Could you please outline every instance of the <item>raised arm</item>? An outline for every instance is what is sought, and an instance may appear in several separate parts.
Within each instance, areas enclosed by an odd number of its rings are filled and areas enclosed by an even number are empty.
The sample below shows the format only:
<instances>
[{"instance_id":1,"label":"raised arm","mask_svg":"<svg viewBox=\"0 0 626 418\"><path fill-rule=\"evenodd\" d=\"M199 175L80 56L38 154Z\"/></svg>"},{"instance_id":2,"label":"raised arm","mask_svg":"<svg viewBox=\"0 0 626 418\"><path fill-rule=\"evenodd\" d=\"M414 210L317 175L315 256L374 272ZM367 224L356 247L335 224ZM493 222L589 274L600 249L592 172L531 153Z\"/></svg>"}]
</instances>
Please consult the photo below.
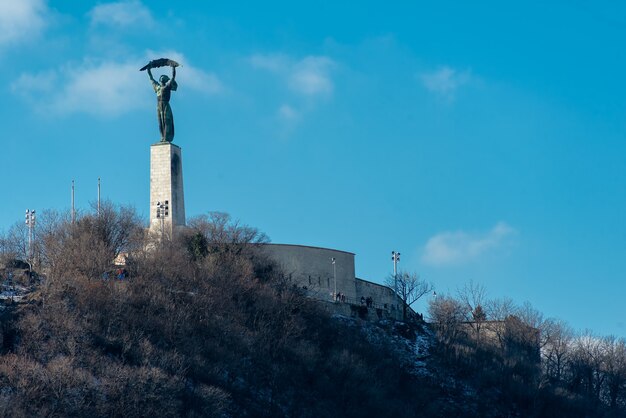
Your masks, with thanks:
<instances>
[{"instance_id":1,"label":"raised arm","mask_svg":"<svg viewBox=\"0 0 626 418\"><path fill-rule=\"evenodd\" d=\"M156 83L155 79L154 79L150 68L148 68L147 71L149 78L152 83Z\"/></svg>"},{"instance_id":2,"label":"raised arm","mask_svg":"<svg viewBox=\"0 0 626 418\"><path fill-rule=\"evenodd\" d=\"M176 67L172 66L172 78L171 80L172 82L175 81L176 75Z\"/></svg>"}]
</instances>

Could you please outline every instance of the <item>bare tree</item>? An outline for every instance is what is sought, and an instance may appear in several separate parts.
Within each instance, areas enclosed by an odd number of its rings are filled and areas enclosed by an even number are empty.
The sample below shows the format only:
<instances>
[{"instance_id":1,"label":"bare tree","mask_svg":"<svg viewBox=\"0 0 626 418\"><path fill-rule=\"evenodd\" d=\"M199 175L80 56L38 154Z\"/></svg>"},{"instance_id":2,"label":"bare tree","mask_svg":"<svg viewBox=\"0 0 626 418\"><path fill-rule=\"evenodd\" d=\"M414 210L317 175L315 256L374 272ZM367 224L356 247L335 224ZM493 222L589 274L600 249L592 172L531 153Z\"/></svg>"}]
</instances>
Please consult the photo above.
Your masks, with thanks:
<instances>
[{"instance_id":1,"label":"bare tree","mask_svg":"<svg viewBox=\"0 0 626 418\"><path fill-rule=\"evenodd\" d=\"M605 376L602 371L602 367L604 359L604 345L601 339L588 330L574 340L572 355L570 360L571 380L570 385L574 391L586 395L595 402L599 402L602 385L603 386Z\"/></svg>"},{"instance_id":2,"label":"bare tree","mask_svg":"<svg viewBox=\"0 0 626 418\"><path fill-rule=\"evenodd\" d=\"M208 259L228 263L232 257L241 257L251 260L257 260L254 264L258 267L262 265L270 266L262 252L256 251L258 245L270 242L268 236L257 229L244 224L237 220L233 220L229 214L220 212L210 212L206 214L189 219L187 232L182 236L189 255L192 260Z\"/></svg>"},{"instance_id":3,"label":"bare tree","mask_svg":"<svg viewBox=\"0 0 626 418\"><path fill-rule=\"evenodd\" d=\"M2 240L2 253L9 258L16 258L22 260L26 260L28 257L28 228L23 221L19 221L12 225Z\"/></svg>"},{"instance_id":4,"label":"bare tree","mask_svg":"<svg viewBox=\"0 0 626 418\"><path fill-rule=\"evenodd\" d=\"M425 295L433 291L433 285L420 277L417 273L399 272L397 276L391 275L387 278L386 283L391 289L396 288L397 292L397 296L401 299L403 311L403 320L406 321L408 309L416 302Z\"/></svg>"},{"instance_id":5,"label":"bare tree","mask_svg":"<svg viewBox=\"0 0 626 418\"><path fill-rule=\"evenodd\" d=\"M143 222L133 207L129 206L119 206L108 200L104 200L100 205L100 211L98 215L97 210L97 203L93 203L92 206L94 213L89 217L92 221L93 232L105 245L109 250L114 258L123 252L128 251L137 245L137 238L143 234L142 229Z\"/></svg>"},{"instance_id":6,"label":"bare tree","mask_svg":"<svg viewBox=\"0 0 626 418\"><path fill-rule=\"evenodd\" d=\"M9 237L4 235L0 235L0 264L3 265L16 257L12 244L10 241Z\"/></svg>"},{"instance_id":7,"label":"bare tree","mask_svg":"<svg viewBox=\"0 0 626 418\"><path fill-rule=\"evenodd\" d=\"M246 225L242 225L239 221L233 220L229 214L221 212L209 212L208 214L195 217L188 221L188 226L205 236L210 245L217 246L231 244L257 244L269 242L268 237L257 229Z\"/></svg>"},{"instance_id":8,"label":"bare tree","mask_svg":"<svg viewBox=\"0 0 626 418\"><path fill-rule=\"evenodd\" d=\"M43 210L39 215L35 235L35 256L38 267L50 267L52 263L52 258L54 254L58 254L63 244L55 239L61 231L69 232L69 226L71 222L71 212L68 210L62 212L55 210Z\"/></svg>"},{"instance_id":9,"label":"bare tree","mask_svg":"<svg viewBox=\"0 0 626 418\"><path fill-rule=\"evenodd\" d=\"M508 316L512 315L516 312L517 308L512 299L508 298L501 298L499 299L491 299L486 302L485 306L487 311L487 315L490 320L499 321L504 321Z\"/></svg>"},{"instance_id":10,"label":"bare tree","mask_svg":"<svg viewBox=\"0 0 626 418\"><path fill-rule=\"evenodd\" d=\"M570 354L571 354L574 331L564 321L560 320L548 319L545 323L542 337L546 342L542 350L542 355L545 374L548 380L554 383L561 383L564 377Z\"/></svg>"},{"instance_id":11,"label":"bare tree","mask_svg":"<svg viewBox=\"0 0 626 418\"><path fill-rule=\"evenodd\" d=\"M524 302L522 306L517 309L516 315L520 320L530 330L525 335L529 340L525 342L527 344L537 346L540 351L548 344L548 328L551 324L546 320L541 312L536 309L528 302Z\"/></svg>"},{"instance_id":12,"label":"bare tree","mask_svg":"<svg viewBox=\"0 0 626 418\"><path fill-rule=\"evenodd\" d=\"M486 302L487 315L490 321L485 324L487 328L496 338L501 352L504 353L506 342L506 328L500 325L509 317L515 314L517 308L512 299L508 298L502 298L498 299L491 299Z\"/></svg>"},{"instance_id":13,"label":"bare tree","mask_svg":"<svg viewBox=\"0 0 626 418\"><path fill-rule=\"evenodd\" d=\"M459 300L464 307L463 313L465 321L469 323L475 334L475 338L477 346L480 346L481 342L481 331L487 318L484 306L486 302L486 290L483 285L471 281L457 292Z\"/></svg>"},{"instance_id":14,"label":"bare tree","mask_svg":"<svg viewBox=\"0 0 626 418\"><path fill-rule=\"evenodd\" d=\"M451 297L447 297L443 295L439 295L430 301L428 309L429 319L436 327L440 340L447 346L456 342L460 329L460 324L464 319L464 306L457 300Z\"/></svg>"},{"instance_id":15,"label":"bare tree","mask_svg":"<svg viewBox=\"0 0 626 418\"><path fill-rule=\"evenodd\" d=\"M605 356L604 366L606 377L607 390L606 391L610 407L614 409L618 407L620 398L622 402L626 401L626 340L620 339L611 336L603 339L605 348L604 352Z\"/></svg>"},{"instance_id":16,"label":"bare tree","mask_svg":"<svg viewBox=\"0 0 626 418\"><path fill-rule=\"evenodd\" d=\"M141 241L143 234L143 223L133 208L115 205L108 201L101 203L100 215L93 213L78 216L73 224L67 215L51 212L46 213L42 220L41 229L38 234L42 244L41 249L42 259L51 273L55 276L63 275L74 272L78 272L88 277L99 278L105 271L111 267L115 258L122 252L129 251L135 248L142 248Z\"/></svg>"}]
</instances>

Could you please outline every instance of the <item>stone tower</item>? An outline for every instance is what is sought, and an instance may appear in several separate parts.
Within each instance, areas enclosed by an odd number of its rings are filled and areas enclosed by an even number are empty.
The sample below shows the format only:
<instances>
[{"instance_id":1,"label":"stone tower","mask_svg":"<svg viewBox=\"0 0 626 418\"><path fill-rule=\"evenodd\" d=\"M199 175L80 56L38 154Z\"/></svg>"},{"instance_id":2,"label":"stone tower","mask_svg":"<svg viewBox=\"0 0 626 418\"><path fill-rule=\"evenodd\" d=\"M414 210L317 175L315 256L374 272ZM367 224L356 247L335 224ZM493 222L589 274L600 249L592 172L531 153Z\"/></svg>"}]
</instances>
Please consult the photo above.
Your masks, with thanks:
<instances>
[{"instance_id":1,"label":"stone tower","mask_svg":"<svg viewBox=\"0 0 626 418\"><path fill-rule=\"evenodd\" d=\"M170 235L179 227L185 226L185 213L181 148L169 142L161 142L151 145L150 176L150 231Z\"/></svg>"}]
</instances>

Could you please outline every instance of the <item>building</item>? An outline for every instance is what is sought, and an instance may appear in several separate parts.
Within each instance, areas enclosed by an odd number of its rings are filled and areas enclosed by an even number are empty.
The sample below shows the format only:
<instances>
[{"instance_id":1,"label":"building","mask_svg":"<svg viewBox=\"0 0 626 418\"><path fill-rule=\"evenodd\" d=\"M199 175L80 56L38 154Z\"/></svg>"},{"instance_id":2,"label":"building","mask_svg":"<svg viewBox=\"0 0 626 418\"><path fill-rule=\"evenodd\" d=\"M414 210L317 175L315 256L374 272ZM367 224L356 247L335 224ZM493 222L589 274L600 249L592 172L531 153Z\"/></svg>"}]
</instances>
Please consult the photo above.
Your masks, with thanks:
<instances>
[{"instance_id":1,"label":"building","mask_svg":"<svg viewBox=\"0 0 626 418\"><path fill-rule=\"evenodd\" d=\"M308 296L322 302L327 302L329 310L373 320L388 319L402 320L402 301L389 287L355 277L355 254L339 250L301 245L279 244L263 244L260 249L267 257L277 263L294 284L305 291ZM409 309L411 316L416 314Z\"/></svg>"}]
</instances>

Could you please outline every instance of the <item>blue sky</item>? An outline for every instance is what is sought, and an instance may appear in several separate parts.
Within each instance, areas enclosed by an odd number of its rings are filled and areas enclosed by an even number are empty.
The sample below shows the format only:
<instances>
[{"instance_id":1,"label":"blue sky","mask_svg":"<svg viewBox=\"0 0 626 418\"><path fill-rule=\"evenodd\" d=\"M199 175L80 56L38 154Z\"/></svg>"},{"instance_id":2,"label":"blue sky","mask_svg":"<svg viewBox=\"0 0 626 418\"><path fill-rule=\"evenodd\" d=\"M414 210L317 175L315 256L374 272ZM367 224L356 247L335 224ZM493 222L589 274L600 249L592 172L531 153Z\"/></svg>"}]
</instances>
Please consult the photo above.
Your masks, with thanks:
<instances>
[{"instance_id":1,"label":"blue sky","mask_svg":"<svg viewBox=\"0 0 626 418\"><path fill-rule=\"evenodd\" d=\"M97 178L102 177L104 198L133 205L147 217L149 208L149 145L159 139L153 95L145 73L137 71L148 59L168 56L184 64L178 74L179 88L171 100L176 126L175 142L183 148L187 216L215 210L225 212L267 233L273 241L336 248L356 253L357 275L380 283L391 270L391 250L402 252L400 268L418 272L443 292L451 293L470 280L485 285L491 297L510 297L519 303L527 301L548 316L564 319L575 328L626 337L626 164L626 49L626 8L621 1L589 2L358 2L213 2L0 0L0 59L4 104L0 107L3 203L0 207L0 230L22 219L25 208L68 208L71 179L76 179L78 208L86 209L95 198Z\"/></svg>"}]
</instances>

